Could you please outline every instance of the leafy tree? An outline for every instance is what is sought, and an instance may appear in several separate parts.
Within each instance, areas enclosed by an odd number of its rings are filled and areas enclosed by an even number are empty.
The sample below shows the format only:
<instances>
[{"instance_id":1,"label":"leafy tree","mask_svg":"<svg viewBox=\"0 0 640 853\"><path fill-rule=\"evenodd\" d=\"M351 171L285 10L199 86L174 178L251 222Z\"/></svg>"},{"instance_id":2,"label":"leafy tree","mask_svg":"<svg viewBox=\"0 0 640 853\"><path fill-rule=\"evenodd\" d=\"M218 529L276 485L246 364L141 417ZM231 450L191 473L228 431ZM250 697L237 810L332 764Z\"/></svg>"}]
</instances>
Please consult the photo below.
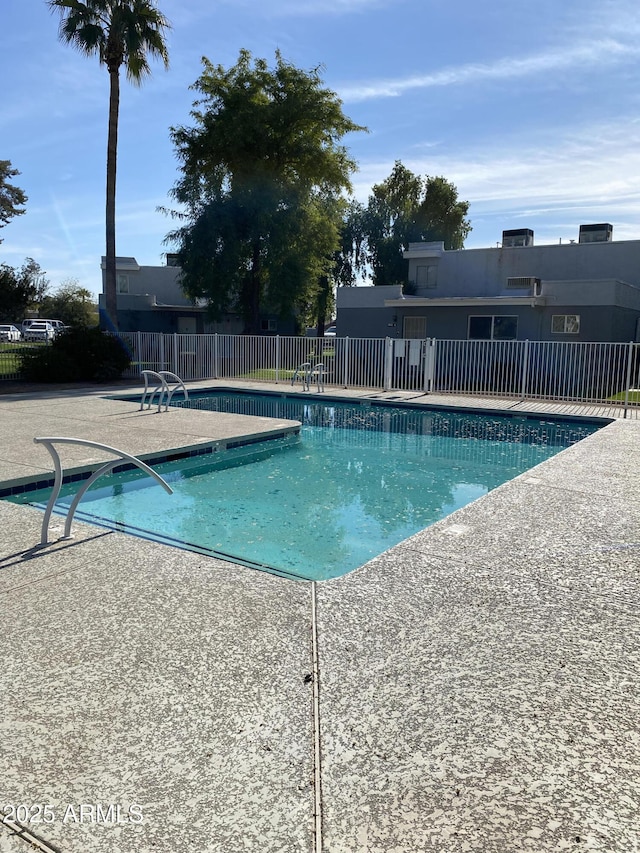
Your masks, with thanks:
<instances>
[{"instance_id":1,"label":"leafy tree","mask_svg":"<svg viewBox=\"0 0 640 853\"><path fill-rule=\"evenodd\" d=\"M417 223L420 235L419 239L426 241L443 241L446 249L461 249L464 245L464 241L472 229L470 222L466 218L469 206L469 202L458 200L457 188L443 177L431 177L427 176L424 183L424 195L419 207L417 217Z\"/></svg>"},{"instance_id":2,"label":"leafy tree","mask_svg":"<svg viewBox=\"0 0 640 853\"><path fill-rule=\"evenodd\" d=\"M47 291L49 283L39 265L32 258L27 258L22 267L17 269L5 264L0 264L0 323L17 323L23 319L27 310L37 308Z\"/></svg>"},{"instance_id":3,"label":"leafy tree","mask_svg":"<svg viewBox=\"0 0 640 853\"><path fill-rule=\"evenodd\" d=\"M366 247L363 230L364 207L355 200L341 201L340 207L341 217L338 249L334 253L330 275L323 274L318 281L313 311L317 337L323 336L328 319L333 316L335 309L335 288L341 286L354 286L366 265Z\"/></svg>"},{"instance_id":4,"label":"leafy tree","mask_svg":"<svg viewBox=\"0 0 640 853\"><path fill-rule=\"evenodd\" d=\"M367 260L371 267L374 284L385 285L405 283L407 275L407 262L403 259L402 252L407 249L410 242L429 241L442 241L447 249L462 248L465 239L471 229L470 223L466 218L469 202L459 201L456 187L443 177L418 177L397 160L390 175L382 183L374 186L362 219L362 233L367 245Z\"/></svg>"},{"instance_id":5,"label":"leafy tree","mask_svg":"<svg viewBox=\"0 0 640 853\"><path fill-rule=\"evenodd\" d=\"M74 46L86 55L98 54L99 62L107 67L110 83L109 112L107 152L106 211L105 305L107 317L113 327L117 328L115 214L118 121L120 94L119 69L124 66L127 77L133 84L139 85L150 72L148 57L159 59L168 67L168 55L164 34L170 25L165 17L156 7L153 0L61 0L47 0L51 9L59 11L61 16L59 35L61 40Z\"/></svg>"},{"instance_id":6,"label":"leafy tree","mask_svg":"<svg viewBox=\"0 0 640 853\"><path fill-rule=\"evenodd\" d=\"M11 162L8 160L0 160L0 227L4 227L9 221L13 217L24 214L25 210L22 206L28 201L24 191L10 183L10 179L20 174L18 170L11 168Z\"/></svg>"},{"instance_id":7,"label":"leafy tree","mask_svg":"<svg viewBox=\"0 0 640 853\"><path fill-rule=\"evenodd\" d=\"M42 299L39 312L41 316L59 319L67 325L77 327L88 327L98 325L98 307L90 291L81 287L77 279L69 279L62 282L58 290Z\"/></svg>"},{"instance_id":8,"label":"leafy tree","mask_svg":"<svg viewBox=\"0 0 640 853\"><path fill-rule=\"evenodd\" d=\"M345 209L340 231L340 247L335 257L334 278L337 286L353 286L365 270L367 262L367 248L365 232L365 208L357 201L351 200Z\"/></svg>"},{"instance_id":9,"label":"leafy tree","mask_svg":"<svg viewBox=\"0 0 640 853\"><path fill-rule=\"evenodd\" d=\"M196 126L172 128L171 134L181 166L181 176L171 194L182 207L183 226L168 235L167 241L177 243L183 290L189 297L208 299L210 317L216 318L233 307L245 316L245 333L259 333L260 312L267 311L285 315L297 310L303 314L311 310L323 276L331 277L334 253L338 247L341 216L340 192L350 188L350 175L356 166L339 143L345 134L362 129L344 115L337 95L323 86L318 70L304 71L284 61L278 52L272 70L263 59L253 61L249 51L241 51L237 63L228 70L204 60L204 71L193 87L200 95L191 114Z\"/></svg>"}]
</instances>

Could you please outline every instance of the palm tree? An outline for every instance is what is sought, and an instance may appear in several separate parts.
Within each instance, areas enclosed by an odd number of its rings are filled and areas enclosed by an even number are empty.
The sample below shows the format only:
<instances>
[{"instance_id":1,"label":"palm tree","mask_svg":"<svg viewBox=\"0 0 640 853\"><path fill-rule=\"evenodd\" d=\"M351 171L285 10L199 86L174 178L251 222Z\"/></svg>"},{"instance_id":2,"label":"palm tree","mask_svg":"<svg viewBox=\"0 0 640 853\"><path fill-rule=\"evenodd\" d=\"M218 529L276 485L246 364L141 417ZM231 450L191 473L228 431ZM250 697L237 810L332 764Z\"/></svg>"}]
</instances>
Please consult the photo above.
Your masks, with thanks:
<instances>
[{"instance_id":1,"label":"palm tree","mask_svg":"<svg viewBox=\"0 0 640 853\"><path fill-rule=\"evenodd\" d=\"M138 86L150 72L148 57L159 58L168 68L168 53L163 33L171 26L164 15L156 8L153 0L48 0L48 5L61 13L59 36L62 41L71 44L87 55L98 55L100 63L106 65L110 80L109 116L107 150L105 307L108 320L117 330L115 217L117 142L120 89L119 71L124 64L128 80Z\"/></svg>"}]
</instances>

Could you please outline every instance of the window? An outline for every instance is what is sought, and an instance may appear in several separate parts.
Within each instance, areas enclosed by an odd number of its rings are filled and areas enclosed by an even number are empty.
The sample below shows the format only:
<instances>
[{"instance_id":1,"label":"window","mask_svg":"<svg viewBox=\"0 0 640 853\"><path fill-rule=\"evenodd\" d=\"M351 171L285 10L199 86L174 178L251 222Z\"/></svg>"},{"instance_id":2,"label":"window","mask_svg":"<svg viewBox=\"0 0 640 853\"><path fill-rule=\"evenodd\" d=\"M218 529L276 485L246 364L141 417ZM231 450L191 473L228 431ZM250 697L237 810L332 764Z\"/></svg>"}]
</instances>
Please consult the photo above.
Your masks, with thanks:
<instances>
[{"instance_id":1,"label":"window","mask_svg":"<svg viewBox=\"0 0 640 853\"><path fill-rule=\"evenodd\" d=\"M124 294L129 293L129 278L127 274L117 274L117 292Z\"/></svg>"},{"instance_id":2,"label":"window","mask_svg":"<svg viewBox=\"0 0 640 853\"><path fill-rule=\"evenodd\" d=\"M517 340L518 317L516 316L488 315L470 315L468 325L468 339L491 340Z\"/></svg>"},{"instance_id":3,"label":"window","mask_svg":"<svg viewBox=\"0 0 640 853\"><path fill-rule=\"evenodd\" d=\"M416 286L419 288L435 288L437 285L437 264L430 264L426 265L421 265L416 267Z\"/></svg>"},{"instance_id":4,"label":"window","mask_svg":"<svg viewBox=\"0 0 640 853\"><path fill-rule=\"evenodd\" d=\"M277 320L273 319L261 319L261 330L267 332L277 332Z\"/></svg>"},{"instance_id":5,"label":"window","mask_svg":"<svg viewBox=\"0 0 640 853\"><path fill-rule=\"evenodd\" d=\"M403 318L403 338L414 339L424 339L426 336L426 317L422 316L407 316Z\"/></svg>"},{"instance_id":6,"label":"window","mask_svg":"<svg viewBox=\"0 0 640 853\"><path fill-rule=\"evenodd\" d=\"M555 334L579 334L580 328L580 315L552 315L551 322L551 332Z\"/></svg>"}]
</instances>

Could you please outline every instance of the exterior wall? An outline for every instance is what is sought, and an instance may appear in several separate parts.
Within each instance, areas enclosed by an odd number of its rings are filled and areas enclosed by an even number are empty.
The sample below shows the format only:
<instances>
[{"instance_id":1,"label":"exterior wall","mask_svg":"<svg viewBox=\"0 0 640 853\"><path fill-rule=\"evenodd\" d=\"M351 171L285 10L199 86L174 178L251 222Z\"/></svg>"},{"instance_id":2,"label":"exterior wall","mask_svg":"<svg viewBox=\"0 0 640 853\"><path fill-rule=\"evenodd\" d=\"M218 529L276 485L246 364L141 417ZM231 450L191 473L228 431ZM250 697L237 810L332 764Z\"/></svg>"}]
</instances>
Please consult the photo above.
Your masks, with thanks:
<instances>
[{"instance_id":1,"label":"exterior wall","mask_svg":"<svg viewBox=\"0 0 640 853\"><path fill-rule=\"evenodd\" d=\"M120 274L128 274L130 294L146 294L154 296L157 304L188 306L193 308L193 302L184 295L180 287L178 280L180 269L176 267L159 267L142 266L136 271L124 271Z\"/></svg>"},{"instance_id":2,"label":"exterior wall","mask_svg":"<svg viewBox=\"0 0 640 853\"><path fill-rule=\"evenodd\" d=\"M394 337L402 337L403 322L404 316L426 316L426 336L444 339L468 339L468 316L480 316L505 315L518 317L518 339L538 339L542 320L542 312L538 309L515 307L496 308L488 307L455 307L444 306L438 307L399 309L399 320L397 330L397 335L388 335Z\"/></svg>"},{"instance_id":3,"label":"exterior wall","mask_svg":"<svg viewBox=\"0 0 640 853\"><path fill-rule=\"evenodd\" d=\"M133 257L119 257L115 263L119 287L126 282L127 291L117 293L118 321L120 330L171 333L198 333L241 334L245 323L236 315L228 314L218 323L209 321L206 316L206 309L195 305L182 292L179 281L181 269L175 266L140 266ZM270 322L263 335L296 335L295 318L278 318L273 315L266 315L263 319ZM102 293L99 298L100 309L104 311L104 297ZM104 274L105 264L103 258L102 263L104 291Z\"/></svg>"},{"instance_id":4,"label":"exterior wall","mask_svg":"<svg viewBox=\"0 0 640 853\"><path fill-rule=\"evenodd\" d=\"M121 309L119 305L118 314L119 329L122 331L161 332L167 334L184 332L185 328L192 329L195 322L195 333L201 333L205 330L202 313L187 310L179 312L159 309L149 310Z\"/></svg>"},{"instance_id":5,"label":"exterior wall","mask_svg":"<svg viewBox=\"0 0 640 853\"><path fill-rule=\"evenodd\" d=\"M441 244L424 244L425 248L419 248L422 244L411 244L409 251L405 254L409 261L408 282L416 282L418 266L437 264L437 285L431 288L419 288L415 293L426 296L493 296L513 294L513 290L506 288L507 277L533 277L543 280L566 281L608 279L614 278L640 287L640 241L621 241L619 242L550 245L504 248L468 249L444 251Z\"/></svg>"},{"instance_id":6,"label":"exterior wall","mask_svg":"<svg viewBox=\"0 0 640 853\"><path fill-rule=\"evenodd\" d=\"M337 335L341 337L397 337L398 322L400 322L398 309L384 306L385 299L396 299L402 296L402 286L359 287L342 287L337 289L336 298L337 321L336 321Z\"/></svg>"},{"instance_id":7,"label":"exterior wall","mask_svg":"<svg viewBox=\"0 0 640 853\"><path fill-rule=\"evenodd\" d=\"M393 288L351 288L349 295L338 292L338 332L343 335L402 337L405 318L426 317L426 336L444 339L468 339L469 316L514 316L518 318L517 339L556 341L635 341L640 323L640 241L584 243L446 251L442 243L412 243L405 255L409 262L409 283L416 283L418 267L428 267L421 273L420 286L406 287L406 294L392 294ZM553 315L580 315L579 333L551 331ZM519 288L507 287L508 278L536 279L540 284ZM500 304L491 304L489 300L500 300ZM369 291L387 291L378 295Z\"/></svg>"},{"instance_id":8,"label":"exterior wall","mask_svg":"<svg viewBox=\"0 0 640 853\"><path fill-rule=\"evenodd\" d=\"M137 331L170 333L179 332L186 328L202 332L204 323L203 310L198 308L183 294L178 281L180 269L172 266L140 266L133 257L120 257L116 259L118 322L121 331ZM104 297L102 293L99 300L100 309L104 309ZM105 262L103 257L102 264L104 291ZM126 290L121 289L126 285Z\"/></svg>"},{"instance_id":9,"label":"exterior wall","mask_svg":"<svg viewBox=\"0 0 640 853\"><path fill-rule=\"evenodd\" d=\"M518 316L517 340L534 340L567 342L578 341L600 341L607 342L636 340L637 326L640 316L640 310L631 312L616 306L582 306L557 304L551 307L547 306L534 308L516 307L495 308L491 307L441 307L398 309L398 319L397 328L387 330L384 336L402 337L403 317L426 317L426 336L442 339L468 339L468 316ZM576 334L561 334L552 332L552 315L575 314L580 315L580 332Z\"/></svg>"}]
</instances>

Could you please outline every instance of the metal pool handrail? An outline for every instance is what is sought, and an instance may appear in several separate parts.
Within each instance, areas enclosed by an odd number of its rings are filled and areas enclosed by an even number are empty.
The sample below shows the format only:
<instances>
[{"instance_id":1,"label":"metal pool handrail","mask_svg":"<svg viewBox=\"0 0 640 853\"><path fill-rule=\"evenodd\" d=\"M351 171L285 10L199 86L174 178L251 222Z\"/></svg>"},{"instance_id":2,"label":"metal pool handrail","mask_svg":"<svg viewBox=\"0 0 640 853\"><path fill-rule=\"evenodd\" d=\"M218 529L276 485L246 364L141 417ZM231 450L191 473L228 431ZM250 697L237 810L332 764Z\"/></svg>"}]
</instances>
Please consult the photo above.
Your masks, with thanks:
<instances>
[{"instance_id":1,"label":"metal pool handrail","mask_svg":"<svg viewBox=\"0 0 640 853\"><path fill-rule=\"evenodd\" d=\"M168 407L172 397L176 390L183 389L185 400L189 400L187 389L182 379L176 374L170 371L159 371L158 375L165 380L165 390L167 393L167 397L165 407L165 411ZM169 380L176 383L173 388L169 389L169 384L167 380Z\"/></svg>"},{"instance_id":2,"label":"metal pool handrail","mask_svg":"<svg viewBox=\"0 0 640 853\"><path fill-rule=\"evenodd\" d=\"M310 383L315 378L317 382L318 393L324 392L324 379L327 372L324 363L320 362L315 364L309 373L308 383Z\"/></svg>"},{"instance_id":3,"label":"metal pool handrail","mask_svg":"<svg viewBox=\"0 0 640 853\"><path fill-rule=\"evenodd\" d=\"M312 367L311 362L306 362L298 365L291 379L291 383L292 387L298 379L301 381L303 386L303 390L310 390L310 376Z\"/></svg>"},{"instance_id":4,"label":"metal pool handrail","mask_svg":"<svg viewBox=\"0 0 640 853\"><path fill-rule=\"evenodd\" d=\"M303 385L303 391L310 391L310 386L313 381L317 381L317 388L319 393L324 391L325 380L325 376L327 372L323 362L319 362L314 365L310 362L306 362L299 365L296 369L291 380L292 387L298 379L302 381Z\"/></svg>"},{"instance_id":5,"label":"metal pool handrail","mask_svg":"<svg viewBox=\"0 0 640 853\"><path fill-rule=\"evenodd\" d=\"M59 454L53 443L66 444L73 444L90 447L109 453L115 454L117 458L104 463L85 480L82 486L75 496L69 508L66 518L63 539L71 538L71 526L77 506L84 494L101 475L110 471L120 463L127 460L155 479L170 495L174 492L162 477L146 464L136 457L118 449L99 443L88 440L65 437L35 437L33 442L44 444L53 459L55 473L54 486L45 511L41 532L41 545L49 544L49 524L54 505L59 495L63 479L62 465Z\"/></svg>"},{"instance_id":6,"label":"metal pool handrail","mask_svg":"<svg viewBox=\"0 0 640 853\"><path fill-rule=\"evenodd\" d=\"M150 370L144 370L140 372L144 380L145 385L140 404L140 410L144 409L145 402L149 393L147 408L150 408L155 393L159 391L158 404L158 412L161 411L162 402L165 392L169 395L169 389L165 378L160 373ZM151 390L149 386L149 378L154 378L157 382L156 386Z\"/></svg>"},{"instance_id":7,"label":"metal pool handrail","mask_svg":"<svg viewBox=\"0 0 640 853\"><path fill-rule=\"evenodd\" d=\"M155 393L159 391L158 404L158 412L161 411L162 404L164 399L165 411L167 411L173 395L179 389L183 390L184 394L185 400L189 399L186 387L182 379L176 374L170 371L160 371L144 370L140 372L144 378L145 386L140 405L140 410L144 409L145 400L147 403L147 408L150 408ZM157 383L154 388L150 390L149 383L149 378L155 378ZM171 388L169 386L169 381L176 384ZM148 401L146 395L149 394Z\"/></svg>"}]
</instances>

